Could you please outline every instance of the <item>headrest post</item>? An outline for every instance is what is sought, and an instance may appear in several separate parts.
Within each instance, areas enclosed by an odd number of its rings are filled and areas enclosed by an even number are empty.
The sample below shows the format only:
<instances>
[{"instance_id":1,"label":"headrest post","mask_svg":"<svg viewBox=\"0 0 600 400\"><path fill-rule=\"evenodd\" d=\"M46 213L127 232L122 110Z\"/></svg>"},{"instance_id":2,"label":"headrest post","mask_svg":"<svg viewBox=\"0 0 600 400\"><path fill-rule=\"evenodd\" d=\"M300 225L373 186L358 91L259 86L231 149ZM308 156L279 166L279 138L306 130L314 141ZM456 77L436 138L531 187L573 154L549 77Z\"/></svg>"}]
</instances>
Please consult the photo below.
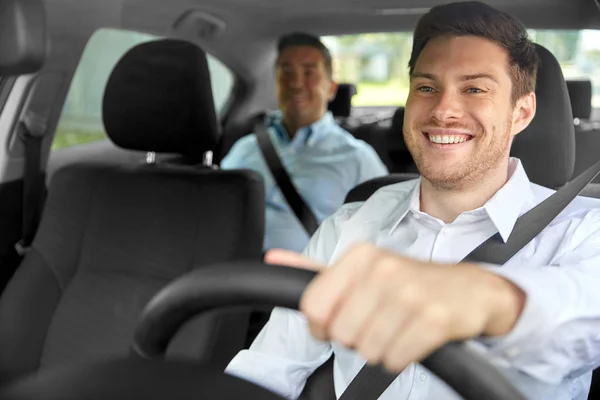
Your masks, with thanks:
<instances>
[{"instance_id":1,"label":"headrest post","mask_svg":"<svg viewBox=\"0 0 600 400\"><path fill-rule=\"evenodd\" d=\"M146 164L152 165L156 164L156 156L155 152L147 152L146 157Z\"/></svg>"},{"instance_id":2,"label":"headrest post","mask_svg":"<svg viewBox=\"0 0 600 400\"><path fill-rule=\"evenodd\" d=\"M212 166L213 162L213 153L212 151L208 151L203 154L203 159L202 163L203 165L208 167Z\"/></svg>"}]
</instances>

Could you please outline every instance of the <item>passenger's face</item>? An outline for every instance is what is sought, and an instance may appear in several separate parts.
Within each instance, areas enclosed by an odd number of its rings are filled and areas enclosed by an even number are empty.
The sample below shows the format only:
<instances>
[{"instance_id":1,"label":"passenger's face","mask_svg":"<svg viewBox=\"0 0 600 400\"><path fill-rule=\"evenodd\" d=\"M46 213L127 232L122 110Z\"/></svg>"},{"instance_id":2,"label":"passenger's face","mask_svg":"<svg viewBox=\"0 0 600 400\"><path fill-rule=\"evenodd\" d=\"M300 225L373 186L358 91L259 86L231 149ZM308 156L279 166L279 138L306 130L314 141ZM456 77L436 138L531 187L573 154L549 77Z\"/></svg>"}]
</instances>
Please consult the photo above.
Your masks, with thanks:
<instances>
[{"instance_id":1,"label":"passenger's face","mask_svg":"<svg viewBox=\"0 0 600 400\"><path fill-rule=\"evenodd\" d=\"M289 121L298 126L304 126L309 125L323 117L326 112L328 103L334 96L338 86L331 80L326 69L324 57L318 49L308 46L294 46L286 48L280 55L276 67L276 84L279 106L283 113L284 119Z\"/></svg>"},{"instance_id":2,"label":"passenger's face","mask_svg":"<svg viewBox=\"0 0 600 400\"><path fill-rule=\"evenodd\" d=\"M404 138L422 176L436 186L450 189L476 182L486 177L492 171L500 171L507 167L510 148L514 136L526 127L535 114L535 96L532 92L513 103L511 96L512 84L509 72L509 58L507 52L499 45L487 39L471 36L435 38L428 42L417 60L411 80L404 121Z\"/></svg>"}]
</instances>

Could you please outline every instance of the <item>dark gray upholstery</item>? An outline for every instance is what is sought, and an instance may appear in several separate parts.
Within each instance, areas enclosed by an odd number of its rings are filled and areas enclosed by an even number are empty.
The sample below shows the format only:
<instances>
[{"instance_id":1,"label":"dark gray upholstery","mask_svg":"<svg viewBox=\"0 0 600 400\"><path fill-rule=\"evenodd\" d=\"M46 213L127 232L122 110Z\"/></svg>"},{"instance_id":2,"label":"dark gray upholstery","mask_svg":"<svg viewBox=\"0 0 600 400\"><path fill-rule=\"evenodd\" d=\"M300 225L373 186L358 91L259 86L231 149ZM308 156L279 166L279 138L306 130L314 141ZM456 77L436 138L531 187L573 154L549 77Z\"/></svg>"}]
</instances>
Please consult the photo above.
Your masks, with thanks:
<instances>
[{"instance_id":1,"label":"dark gray upholstery","mask_svg":"<svg viewBox=\"0 0 600 400\"><path fill-rule=\"evenodd\" d=\"M573 116L574 118L583 119L589 119L592 111L592 84L590 80L567 80L566 82L571 104Z\"/></svg>"},{"instance_id":2,"label":"dark gray upholstery","mask_svg":"<svg viewBox=\"0 0 600 400\"><path fill-rule=\"evenodd\" d=\"M592 108L592 85L590 80L569 80L567 84L574 117L576 118L577 123L575 126L576 150L576 158L574 172L573 176L578 175L597 161L600 160L600 123L590 120ZM600 184L600 175L593 181ZM594 189L588 189L588 193L595 193Z\"/></svg>"},{"instance_id":3,"label":"dark gray upholstery","mask_svg":"<svg viewBox=\"0 0 600 400\"><path fill-rule=\"evenodd\" d=\"M537 108L536 115L528 127L516 136L511 149L511 155L520 158L531 181L540 185L555 189L565 184L573 176L575 156L575 132L572 112L566 85L559 63L553 55L541 45L536 45L541 62L538 72L536 88ZM364 200L380 187L414 178L416 174L394 174L389 176L378 178L365 182L351 190L346 197L346 202ZM600 191L593 182L586 189L586 194L593 197Z\"/></svg>"},{"instance_id":4,"label":"dark gray upholstery","mask_svg":"<svg viewBox=\"0 0 600 400\"><path fill-rule=\"evenodd\" d=\"M71 165L56 172L52 180L42 220L32 247L0 299L0 380L8 380L44 367L115 354L126 354L139 313L153 294L171 280L191 269L215 262L241 259L260 260L264 227L264 190L261 178L252 171L223 171L180 165L117 164L113 165L87 163ZM174 130L169 130L163 112L143 115L148 120L138 126L118 120L124 115L109 106L104 108L106 127L117 129L108 133L113 138L118 137L132 149L156 150L175 149L191 154L190 146L201 146L197 151L208 150L217 133L212 100L204 104L206 89L211 85L205 73L204 79L188 83L198 95L195 103L196 111L208 119L206 126L197 125L195 118L173 121ZM184 355L222 368L244 346L249 314L248 310L231 310L212 313L189 324L180 334L171 349L171 354ZM131 51L138 56L129 66L143 73L135 77L137 85L126 85L132 92L125 92L113 76L105 94L106 99L115 99L116 92L131 102L120 104L141 118L133 92L145 100L144 86L154 92L152 69L144 70L145 56L156 61L162 54L173 62L187 63L192 55L202 66L206 64L205 54L195 46L182 46L177 41L166 41L159 45L143 44ZM166 90L163 98L155 98L157 105L169 103L186 108L191 98ZM173 70L161 68L159 73L170 74L171 84L182 87L178 79L187 80L187 75L175 75L180 69L174 65ZM150 131L163 137L147 139L149 120L166 129ZM116 68L122 72L130 61L127 54ZM139 106L145 111L149 103L142 101ZM195 136L208 135L200 141Z\"/></svg>"},{"instance_id":5,"label":"dark gray upholstery","mask_svg":"<svg viewBox=\"0 0 600 400\"><path fill-rule=\"evenodd\" d=\"M511 149L511 155L520 158L531 181L550 188L557 188L565 184L572 177L575 160L575 138L572 111L566 85L560 65L554 56L541 45L536 45L537 51L541 61L537 76L536 91L537 108L535 117L527 128L517 135Z\"/></svg>"},{"instance_id":6,"label":"dark gray upholstery","mask_svg":"<svg viewBox=\"0 0 600 400\"><path fill-rule=\"evenodd\" d=\"M598 127L590 126L583 127L579 126L575 128L576 136L576 161L573 176L576 176L584 171L600 159L600 123ZM600 184L600 175L594 179L595 184Z\"/></svg>"},{"instance_id":7,"label":"dark gray upholstery","mask_svg":"<svg viewBox=\"0 0 600 400\"><path fill-rule=\"evenodd\" d=\"M333 100L328 104L328 108L332 113L335 117L348 117L351 115L352 101L352 97L357 94L357 90L355 84L345 83L340 83L337 90L336 94Z\"/></svg>"},{"instance_id":8,"label":"dark gray upholstery","mask_svg":"<svg viewBox=\"0 0 600 400\"><path fill-rule=\"evenodd\" d=\"M40 70L46 59L48 42L46 25L46 9L43 1L39 0L24 1L20 0L3 0L0 4L0 50L0 77L34 73Z\"/></svg>"},{"instance_id":9,"label":"dark gray upholstery","mask_svg":"<svg viewBox=\"0 0 600 400\"><path fill-rule=\"evenodd\" d=\"M417 172L411 155L408 150L404 141L403 134L404 107L399 107L394 114L390 126L382 126L376 123L361 125L354 130L353 135L357 138L363 140L372 146L388 169L389 173Z\"/></svg>"}]
</instances>

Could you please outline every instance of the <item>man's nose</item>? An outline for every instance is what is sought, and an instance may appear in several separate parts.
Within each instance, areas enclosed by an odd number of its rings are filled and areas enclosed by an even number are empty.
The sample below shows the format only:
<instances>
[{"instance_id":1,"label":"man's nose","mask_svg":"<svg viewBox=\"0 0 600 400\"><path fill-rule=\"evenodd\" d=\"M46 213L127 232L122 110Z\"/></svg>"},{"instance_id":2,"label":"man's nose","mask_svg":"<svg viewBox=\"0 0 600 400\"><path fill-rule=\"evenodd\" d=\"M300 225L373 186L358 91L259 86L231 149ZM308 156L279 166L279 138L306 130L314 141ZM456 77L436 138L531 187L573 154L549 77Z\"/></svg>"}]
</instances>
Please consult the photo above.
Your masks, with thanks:
<instances>
[{"instance_id":1,"label":"man's nose","mask_svg":"<svg viewBox=\"0 0 600 400\"><path fill-rule=\"evenodd\" d=\"M450 90L439 91L436 97L436 102L432 111L433 116L440 121L444 121L450 119L461 118L463 113L462 108L462 102L459 94Z\"/></svg>"},{"instance_id":2,"label":"man's nose","mask_svg":"<svg viewBox=\"0 0 600 400\"><path fill-rule=\"evenodd\" d=\"M288 81L288 87L294 89L300 88L304 85L303 79L303 75L297 71L293 71L289 76Z\"/></svg>"}]
</instances>

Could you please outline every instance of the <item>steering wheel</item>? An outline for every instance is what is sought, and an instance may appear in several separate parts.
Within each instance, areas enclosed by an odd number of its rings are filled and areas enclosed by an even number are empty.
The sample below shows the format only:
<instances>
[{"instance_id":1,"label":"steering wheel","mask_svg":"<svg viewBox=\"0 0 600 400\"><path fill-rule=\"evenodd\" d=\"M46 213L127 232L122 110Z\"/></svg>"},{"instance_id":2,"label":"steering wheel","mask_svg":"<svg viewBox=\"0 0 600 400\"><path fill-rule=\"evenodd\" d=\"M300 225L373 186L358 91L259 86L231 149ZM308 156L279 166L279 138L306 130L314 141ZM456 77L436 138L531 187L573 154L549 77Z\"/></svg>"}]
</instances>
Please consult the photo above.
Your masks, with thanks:
<instances>
[{"instance_id":1,"label":"steering wheel","mask_svg":"<svg viewBox=\"0 0 600 400\"><path fill-rule=\"evenodd\" d=\"M139 356L128 359L101 361L43 372L19 382L0 392L1 399L29 400L81 398L92 399L122 399L143 394L146 399L157 399L169 393L168 398L195 399L232 399L241 397L264 400L281 399L272 393L242 380L212 369L195 366L189 362L168 362L163 360L168 344L185 322L200 313L220 307L245 305L260 306L264 305L298 309L301 297L307 285L315 277L315 272L300 269L249 262L219 264L194 270L170 283L149 302L142 314L136 330L132 352ZM449 343L430 355L421 363L443 380L466 400L526 400L503 375L481 357L467 350L463 343Z\"/></svg>"}]
</instances>

